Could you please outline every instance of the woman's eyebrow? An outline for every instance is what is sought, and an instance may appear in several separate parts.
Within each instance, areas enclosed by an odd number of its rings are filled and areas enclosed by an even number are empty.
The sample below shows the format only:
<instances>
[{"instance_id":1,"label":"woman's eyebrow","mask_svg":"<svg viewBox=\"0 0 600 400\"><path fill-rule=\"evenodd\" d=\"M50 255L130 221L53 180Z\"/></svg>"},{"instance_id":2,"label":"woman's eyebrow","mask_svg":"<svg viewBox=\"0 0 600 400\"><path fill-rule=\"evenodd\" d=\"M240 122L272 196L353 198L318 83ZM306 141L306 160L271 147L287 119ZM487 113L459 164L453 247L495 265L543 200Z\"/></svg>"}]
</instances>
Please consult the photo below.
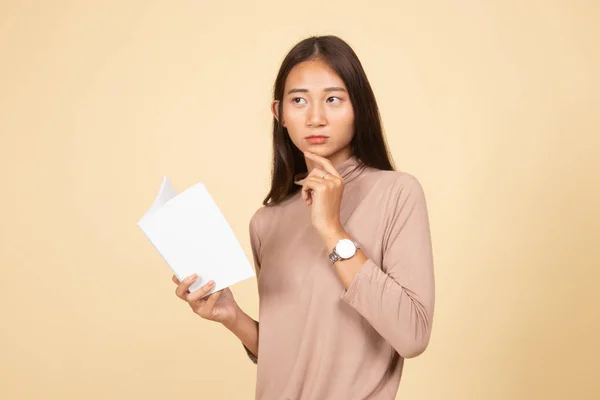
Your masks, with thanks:
<instances>
[{"instance_id":1,"label":"woman's eyebrow","mask_svg":"<svg viewBox=\"0 0 600 400\"><path fill-rule=\"evenodd\" d=\"M308 93L309 91L308 89L300 88L296 88L289 90L287 94L298 93ZM344 88L340 87L330 87L323 89L324 92L328 92L339 91L346 92L346 90Z\"/></svg>"}]
</instances>

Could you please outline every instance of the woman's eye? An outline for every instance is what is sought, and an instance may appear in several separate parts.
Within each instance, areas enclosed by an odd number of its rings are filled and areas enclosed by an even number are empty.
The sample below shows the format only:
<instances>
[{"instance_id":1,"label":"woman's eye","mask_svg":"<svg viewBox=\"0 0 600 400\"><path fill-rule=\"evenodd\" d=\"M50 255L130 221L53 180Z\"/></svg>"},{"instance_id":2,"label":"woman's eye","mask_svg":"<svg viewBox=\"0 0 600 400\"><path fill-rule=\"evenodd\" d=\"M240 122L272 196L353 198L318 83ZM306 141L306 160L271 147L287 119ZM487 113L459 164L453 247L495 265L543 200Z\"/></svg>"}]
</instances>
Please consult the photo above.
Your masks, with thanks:
<instances>
[{"instance_id":1,"label":"woman's eye","mask_svg":"<svg viewBox=\"0 0 600 400\"><path fill-rule=\"evenodd\" d=\"M340 100L339 98L335 97L330 97L326 100L329 102L334 102L330 100L334 99L337 100L338 103Z\"/></svg>"},{"instance_id":2,"label":"woman's eye","mask_svg":"<svg viewBox=\"0 0 600 400\"><path fill-rule=\"evenodd\" d=\"M303 104L302 101L306 101L302 98L296 97L295 99L294 97L292 101L297 104Z\"/></svg>"}]
</instances>

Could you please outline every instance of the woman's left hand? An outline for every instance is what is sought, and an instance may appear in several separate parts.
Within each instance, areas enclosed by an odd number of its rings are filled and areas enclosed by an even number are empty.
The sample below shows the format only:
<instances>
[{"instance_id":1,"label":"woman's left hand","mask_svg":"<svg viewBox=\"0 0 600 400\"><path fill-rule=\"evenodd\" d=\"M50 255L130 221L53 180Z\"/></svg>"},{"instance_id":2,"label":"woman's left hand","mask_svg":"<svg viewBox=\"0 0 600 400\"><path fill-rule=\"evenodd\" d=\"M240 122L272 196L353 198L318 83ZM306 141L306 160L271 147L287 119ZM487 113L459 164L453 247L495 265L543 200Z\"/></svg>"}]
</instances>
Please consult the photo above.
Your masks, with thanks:
<instances>
[{"instance_id":1,"label":"woman's left hand","mask_svg":"<svg viewBox=\"0 0 600 400\"><path fill-rule=\"evenodd\" d=\"M343 230L340 220L340 209L344 188L344 184L343 179L330 161L323 157L308 152L304 152L305 156L319 165L310 172L307 177L295 183L302 186L302 198L311 208L311 222L323 239L338 232Z\"/></svg>"}]
</instances>

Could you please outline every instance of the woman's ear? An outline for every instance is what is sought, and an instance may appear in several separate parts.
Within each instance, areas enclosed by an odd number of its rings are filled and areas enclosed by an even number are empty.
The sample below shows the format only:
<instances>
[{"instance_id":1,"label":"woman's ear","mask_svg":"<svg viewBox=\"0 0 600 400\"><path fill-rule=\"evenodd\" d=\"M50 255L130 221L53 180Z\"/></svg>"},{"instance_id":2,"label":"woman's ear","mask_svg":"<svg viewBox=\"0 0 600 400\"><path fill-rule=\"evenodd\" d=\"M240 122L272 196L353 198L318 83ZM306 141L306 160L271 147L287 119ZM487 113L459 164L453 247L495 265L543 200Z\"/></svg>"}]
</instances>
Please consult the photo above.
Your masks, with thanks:
<instances>
[{"instance_id":1,"label":"woman's ear","mask_svg":"<svg viewBox=\"0 0 600 400\"><path fill-rule=\"evenodd\" d=\"M276 101L273 101L271 106L271 110L275 119L280 122L280 124L284 127L285 127L285 123L281 118L280 120L279 111L279 107L280 101L278 100L274 100Z\"/></svg>"}]
</instances>

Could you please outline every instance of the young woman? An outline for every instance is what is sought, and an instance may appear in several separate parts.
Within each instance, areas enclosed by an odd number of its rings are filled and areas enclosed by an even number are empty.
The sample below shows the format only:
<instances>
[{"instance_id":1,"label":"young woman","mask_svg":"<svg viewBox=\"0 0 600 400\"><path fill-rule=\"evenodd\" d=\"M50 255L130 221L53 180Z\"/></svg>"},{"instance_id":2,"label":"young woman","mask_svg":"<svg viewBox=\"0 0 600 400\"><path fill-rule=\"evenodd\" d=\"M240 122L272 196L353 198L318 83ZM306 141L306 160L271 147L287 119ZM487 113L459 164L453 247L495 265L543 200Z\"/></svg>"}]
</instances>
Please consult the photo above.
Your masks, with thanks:
<instances>
[{"instance_id":1,"label":"young woman","mask_svg":"<svg viewBox=\"0 0 600 400\"><path fill-rule=\"evenodd\" d=\"M405 358L415 357L424 351L430 339L434 306L434 273L428 214L423 190L418 180L408 173L395 171L389 160L375 98L360 61L349 45L335 36L309 37L294 46L282 63L274 88L273 113L273 166L271 188L262 205L252 217L249 226L251 245L258 282L260 324L239 308L228 288L201 299L212 288L211 281L194 293L187 290L197 277L191 276L180 282L175 278L177 296L189 303L193 311L203 318L221 323L238 337L257 368L256 398L265 400L302 399L394 399L397 392Z\"/></svg>"}]
</instances>

